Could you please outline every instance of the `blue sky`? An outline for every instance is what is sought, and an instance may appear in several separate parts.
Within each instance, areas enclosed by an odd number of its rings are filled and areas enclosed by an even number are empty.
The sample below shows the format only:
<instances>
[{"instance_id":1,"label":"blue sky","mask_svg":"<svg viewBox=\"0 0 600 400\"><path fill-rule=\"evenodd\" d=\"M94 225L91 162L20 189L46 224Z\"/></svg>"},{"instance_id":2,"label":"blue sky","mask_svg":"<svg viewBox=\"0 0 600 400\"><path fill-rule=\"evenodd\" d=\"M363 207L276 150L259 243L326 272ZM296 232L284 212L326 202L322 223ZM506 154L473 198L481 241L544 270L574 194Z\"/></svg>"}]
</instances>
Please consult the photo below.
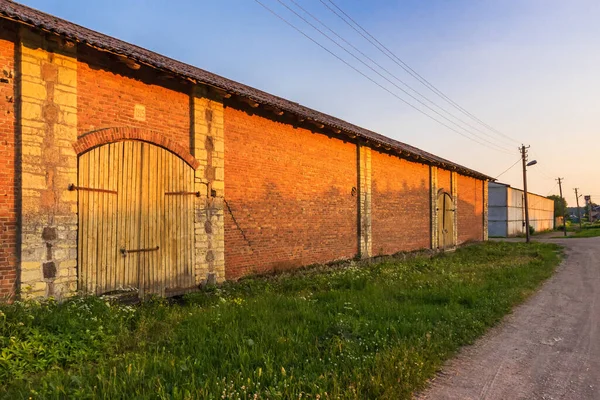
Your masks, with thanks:
<instances>
[{"instance_id":1,"label":"blue sky","mask_svg":"<svg viewBox=\"0 0 600 400\"><path fill-rule=\"evenodd\" d=\"M64 0L24 0L25 4L71 21L336 116L495 177L520 158L516 147L522 142L531 146L531 154L539 163L528 171L530 190L543 195L559 193L554 177L565 177L563 190L570 205L575 205L574 187L600 201L600 50L600 3L596 0L473 0L433 1L405 0L333 0L343 9L412 68L459 104L492 127L519 142L507 141L450 107L371 46L316 0L295 0L342 36L425 96L491 136L479 135L510 150L510 155L464 138L422 115L364 78L272 15L253 0L180 0L168 2L156 0L86 1ZM260 0L320 42L407 100L412 100L356 61L288 11L276 0ZM518 164L498 180L522 188L521 173Z\"/></svg>"}]
</instances>

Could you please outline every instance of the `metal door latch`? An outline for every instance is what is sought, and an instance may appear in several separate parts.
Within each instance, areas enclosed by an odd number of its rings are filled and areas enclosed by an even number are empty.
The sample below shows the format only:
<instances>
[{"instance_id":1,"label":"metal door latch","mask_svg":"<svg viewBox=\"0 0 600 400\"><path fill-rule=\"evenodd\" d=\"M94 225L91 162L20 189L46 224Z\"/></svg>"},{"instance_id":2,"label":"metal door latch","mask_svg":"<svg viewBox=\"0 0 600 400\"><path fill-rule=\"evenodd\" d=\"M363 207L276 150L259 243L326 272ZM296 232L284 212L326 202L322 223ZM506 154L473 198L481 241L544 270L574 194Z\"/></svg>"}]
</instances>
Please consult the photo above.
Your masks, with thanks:
<instances>
[{"instance_id":1,"label":"metal door latch","mask_svg":"<svg viewBox=\"0 0 600 400\"><path fill-rule=\"evenodd\" d=\"M121 248L120 251L123 257L126 257L128 253L137 253L150 252L159 250L159 246L155 246L157 247L152 248L134 249L128 250L124 248Z\"/></svg>"},{"instance_id":2,"label":"metal door latch","mask_svg":"<svg viewBox=\"0 0 600 400\"><path fill-rule=\"evenodd\" d=\"M114 194L118 194L118 192L117 191L99 188L93 188L77 186L75 184L71 184L68 186L68 190L71 191L79 190L84 191L97 192Z\"/></svg>"}]
</instances>

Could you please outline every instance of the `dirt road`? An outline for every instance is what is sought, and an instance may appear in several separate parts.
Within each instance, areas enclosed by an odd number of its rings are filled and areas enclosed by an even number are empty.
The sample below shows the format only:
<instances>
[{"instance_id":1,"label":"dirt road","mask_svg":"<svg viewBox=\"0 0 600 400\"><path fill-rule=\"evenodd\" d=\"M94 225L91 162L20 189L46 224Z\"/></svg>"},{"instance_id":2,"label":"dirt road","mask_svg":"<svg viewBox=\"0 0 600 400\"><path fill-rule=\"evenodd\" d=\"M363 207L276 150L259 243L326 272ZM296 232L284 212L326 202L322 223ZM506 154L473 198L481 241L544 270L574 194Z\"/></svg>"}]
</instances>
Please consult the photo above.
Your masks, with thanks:
<instances>
[{"instance_id":1,"label":"dirt road","mask_svg":"<svg viewBox=\"0 0 600 400\"><path fill-rule=\"evenodd\" d=\"M458 356L447 364L428 390L416 398L433 400L444 399L508 399L558 399L571 400L600 399L600 237L585 239L552 239L546 240L566 246L566 257L554 276L544 284L540 291L519 307L499 325L472 346L462 350Z\"/></svg>"}]
</instances>

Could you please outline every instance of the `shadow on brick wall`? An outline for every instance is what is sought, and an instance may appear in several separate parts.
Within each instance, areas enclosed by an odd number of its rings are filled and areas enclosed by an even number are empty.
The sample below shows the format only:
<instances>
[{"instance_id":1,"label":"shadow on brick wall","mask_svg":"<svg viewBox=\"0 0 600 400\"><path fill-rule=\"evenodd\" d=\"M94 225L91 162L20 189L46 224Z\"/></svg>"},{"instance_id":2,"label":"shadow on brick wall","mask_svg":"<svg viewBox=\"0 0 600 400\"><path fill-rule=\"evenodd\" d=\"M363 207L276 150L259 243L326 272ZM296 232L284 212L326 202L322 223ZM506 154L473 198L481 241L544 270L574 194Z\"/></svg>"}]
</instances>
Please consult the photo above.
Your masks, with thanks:
<instances>
[{"instance_id":1,"label":"shadow on brick wall","mask_svg":"<svg viewBox=\"0 0 600 400\"><path fill-rule=\"evenodd\" d=\"M227 279L234 279L246 274L293 269L305 265L355 257L357 252L357 219L356 200L350 186L345 194L341 189L332 187L328 191L321 193L298 192L294 193L282 191L277 183L271 180L264 183L262 191L267 195L262 201L252 200L245 198L226 198L232 212L225 211L225 259Z\"/></svg>"}]
</instances>

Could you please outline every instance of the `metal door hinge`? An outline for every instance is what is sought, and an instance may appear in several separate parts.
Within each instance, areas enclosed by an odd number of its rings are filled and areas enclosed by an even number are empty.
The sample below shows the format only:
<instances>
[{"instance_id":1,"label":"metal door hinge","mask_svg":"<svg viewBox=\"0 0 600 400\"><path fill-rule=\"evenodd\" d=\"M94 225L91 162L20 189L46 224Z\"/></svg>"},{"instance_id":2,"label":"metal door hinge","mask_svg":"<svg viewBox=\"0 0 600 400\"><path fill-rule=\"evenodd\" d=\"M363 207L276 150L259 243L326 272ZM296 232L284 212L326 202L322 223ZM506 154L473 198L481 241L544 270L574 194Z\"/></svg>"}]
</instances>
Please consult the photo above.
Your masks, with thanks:
<instances>
[{"instance_id":1,"label":"metal door hinge","mask_svg":"<svg viewBox=\"0 0 600 400\"><path fill-rule=\"evenodd\" d=\"M197 197L200 197L200 193L199 191L195 192L190 192L181 191L177 192L165 192L165 195L193 195Z\"/></svg>"}]
</instances>

